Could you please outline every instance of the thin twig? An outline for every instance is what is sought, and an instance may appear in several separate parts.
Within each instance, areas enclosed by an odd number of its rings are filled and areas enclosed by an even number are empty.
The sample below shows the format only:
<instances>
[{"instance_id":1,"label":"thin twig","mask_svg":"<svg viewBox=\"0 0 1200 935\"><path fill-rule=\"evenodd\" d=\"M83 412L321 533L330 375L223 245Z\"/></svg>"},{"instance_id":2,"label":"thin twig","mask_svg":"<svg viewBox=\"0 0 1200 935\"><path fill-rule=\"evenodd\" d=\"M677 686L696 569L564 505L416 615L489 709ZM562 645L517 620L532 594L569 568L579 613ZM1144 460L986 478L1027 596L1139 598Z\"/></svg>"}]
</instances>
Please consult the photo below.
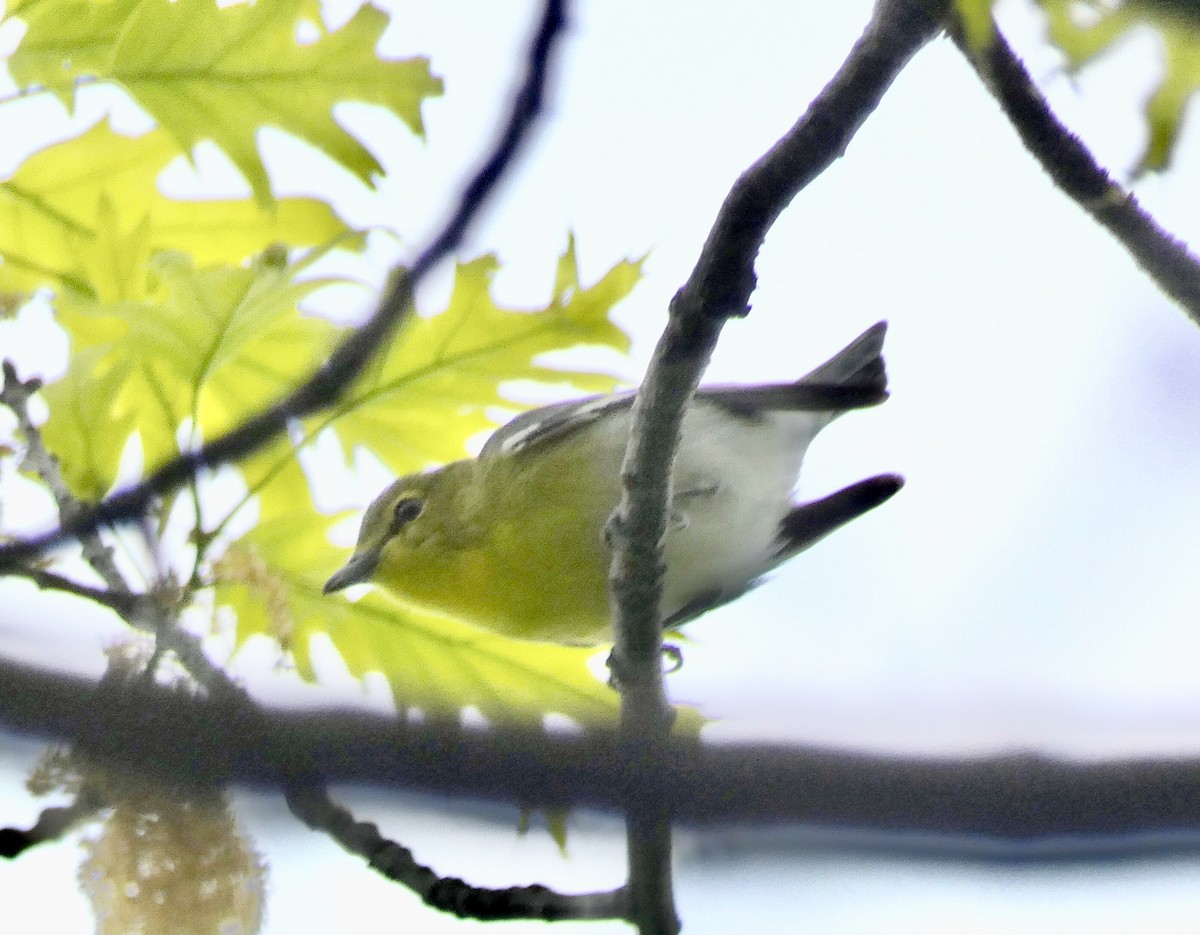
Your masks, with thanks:
<instances>
[{"instance_id":1,"label":"thin twig","mask_svg":"<svg viewBox=\"0 0 1200 935\"><path fill-rule=\"evenodd\" d=\"M644 933L678 931L670 884L670 816L664 800L646 794L646 784L665 745L673 715L662 687L660 599L664 570L661 547L665 533L671 474L684 411L709 360L722 327L730 317L746 315L755 284L754 261L769 228L798 192L836 159L910 58L940 31L940 3L933 0L880 0L868 27L837 74L788 133L738 179L723 204L691 276L671 302L670 317L636 401L630 439L622 470L623 498L608 526L614 550L609 579L614 602L616 643L610 662L622 693L621 720L630 761L627 776L627 824L632 912Z\"/></svg>"},{"instance_id":2,"label":"thin twig","mask_svg":"<svg viewBox=\"0 0 1200 935\"><path fill-rule=\"evenodd\" d=\"M69 806L50 807L42 810L36 823L28 829L0 828L0 857L14 859L29 849L40 844L59 840L80 823L93 817L104 805L93 785L86 783Z\"/></svg>"},{"instance_id":3,"label":"thin twig","mask_svg":"<svg viewBox=\"0 0 1200 935\"><path fill-rule=\"evenodd\" d=\"M13 576L26 578L44 590L55 590L81 597L108 608L125 618L137 616L141 608L142 595L134 594L86 585L51 571L35 567L20 567L8 573Z\"/></svg>"},{"instance_id":4,"label":"thin twig","mask_svg":"<svg viewBox=\"0 0 1200 935\"><path fill-rule=\"evenodd\" d=\"M327 834L349 852L366 857L374 870L416 892L429 906L461 916L486 920L528 918L549 920L570 919L624 918L623 891L568 896L539 885L494 890L472 886L455 877L441 877L416 861L409 849L380 835L375 825L357 821L349 811L330 800L322 773L307 751L271 729L266 713L247 690L207 657L197 638L170 624L157 627L158 644L170 649L190 675L206 690L225 729L253 745L271 766L270 781L280 787L292 812L314 830ZM170 738L157 742L147 750L151 758L139 772L187 784L221 785L228 779L230 764L211 764L211 768L177 774L181 764L194 764L196 737L187 735L186 718ZM110 701L117 719L137 726L137 736L124 741L131 748L143 748L148 739L141 729L147 725L146 704L160 711L178 701L188 704L189 696L165 691L151 681L135 687L125 680L97 691ZM113 733L92 720L90 734L75 741L91 762L103 762L112 749ZM201 732L212 741L214 722L205 716ZM153 701L142 695L143 690L158 696Z\"/></svg>"},{"instance_id":5,"label":"thin twig","mask_svg":"<svg viewBox=\"0 0 1200 935\"><path fill-rule=\"evenodd\" d=\"M332 801L319 774L308 765L298 771L293 763L283 790L293 813L313 829L326 833L349 852L366 858L373 869L410 889L431 907L460 916L484 920L519 919L608 919L625 917L624 889L601 893L571 895L557 893L541 885L493 889L475 887L456 877L440 877L431 869L418 863L409 849L380 835L374 824L357 821L350 812ZM504 142L469 187L462 204L480 203L510 161L523 134L541 106L551 53L565 25L563 5L559 0L548 0L528 56L529 69L517 98ZM439 257L451 251L465 231L470 216L461 209L441 237L426 251L424 268L415 265L409 276L418 276Z\"/></svg>"},{"instance_id":6,"label":"thin twig","mask_svg":"<svg viewBox=\"0 0 1200 935\"><path fill-rule=\"evenodd\" d=\"M103 542L97 530L80 537L82 556L105 583L106 588L93 588L37 566L17 565L0 572L30 579L40 587L59 590L89 599L118 613L131 627L155 635L158 646L177 644L182 652L190 652L189 644L173 635L180 601L170 599L179 589L167 578L163 576L149 593L134 592L117 566L111 548ZM37 475L48 488L63 521L81 515L90 506L74 496L64 478L57 460L45 447L39 428L33 424L28 408L29 399L41 388L40 380L20 381L12 362L5 360L2 366L4 383L0 390L0 403L5 405L17 416L18 428L25 440L23 467Z\"/></svg>"},{"instance_id":7,"label":"thin twig","mask_svg":"<svg viewBox=\"0 0 1200 935\"><path fill-rule=\"evenodd\" d=\"M1024 144L1063 193L1067 195L1120 242L1133 259L1164 293L1176 301L1196 324L1200 325L1200 259L1145 212L1132 194L1115 182L1097 161L1082 141L1060 122L1003 36L993 25L993 40L986 49L975 50L965 35L959 17L952 11L947 17L947 26L952 38L1001 107Z\"/></svg>"},{"instance_id":8,"label":"thin twig","mask_svg":"<svg viewBox=\"0 0 1200 935\"><path fill-rule=\"evenodd\" d=\"M307 751L271 729L267 714L248 691L208 658L196 638L174 626L159 626L158 639L207 692L213 706L209 712L192 712L177 724L170 737L154 739L154 731L143 732L148 723L146 705L159 712L190 704L189 695L166 690L151 681L135 685L123 680L97 689L99 703L75 746L93 763L110 762L115 734L94 718L95 711L108 708L115 719L136 727L135 734L119 741L130 750L142 750L147 758L137 766L137 775L152 775L186 786L220 786L228 780L232 763L211 763L194 770L196 743L214 741L221 745L229 734L254 747L270 768L270 781L281 789L293 813L312 829L328 835L349 852L367 858L372 869L409 888L433 908L481 920L530 918L547 920L625 918L623 890L583 895L561 894L539 884L495 890L472 886L455 877L442 877L417 862L409 849L380 835L375 825L357 821L348 810L330 800L322 773ZM187 733L190 724L206 738ZM10 843L21 839L8 835Z\"/></svg>"},{"instance_id":9,"label":"thin twig","mask_svg":"<svg viewBox=\"0 0 1200 935\"><path fill-rule=\"evenodd\" d=\"M346 850L367 860L372 868L387 878L405 885L431 907L460 917L488 921L519 919L533 919L545 921L614 919L625 918L624 889L584 894L562 894L538 884L500 889L490 889L472 886L457 878L442 877L416 861L410 850L381 836L376 825L357 821L351 813L331 801L323 788L296 788L288 791L287 801L294 814L312 828L325 832Z\"/></svg>"},{"instance_id":10,"label":"thin twig","mask_svg":"<svg viewBox=\"0 0 1200 935\"><path fill-rule=\"evenodd\" d=\"M26 441L22 467L34 474L47 486L55 503L62 523L68 523L86 512L91 507L73 495L63 476L57 459L46 449L39 429L33 422L28 409L29 400L41 389L41 381L36 378L21 382L12 361L4 360L2 366L3 385L0 389L0 403L8 407L17 418L18 429ZM92 531L80 537L83 558L99 575L116 599L120 596L133 596L129 586L117 567L110 547L105 544L96 532ZM0 563L0 574L21 570L16 564L6 567Z\"/></svg>"},{"instance_id":11,"label":"thin twig","mask_svg":"<svg viewBox=\"0 0 1200 935\"><path fill-rule=\"evenodd\" d=\"M496 144L465 187L452 214L407 270L398 270L372 316L331 353L329 360L287 397L218 438L163 465L137 485L113 495L73 518L63 517L60 527L39 536L0 546L0 573L68 538L79 538L105 526L127 521L141 515L155 499L181 486L199 471L246 456L286 430L289 421L308 415L337 401L410 312L414 291L434 267L453 253L524 146L542 110L552 52L565 24L565 0L548 0L526 62L528 70L512 102L512 108Z\"/></svg>"}]
</instances>

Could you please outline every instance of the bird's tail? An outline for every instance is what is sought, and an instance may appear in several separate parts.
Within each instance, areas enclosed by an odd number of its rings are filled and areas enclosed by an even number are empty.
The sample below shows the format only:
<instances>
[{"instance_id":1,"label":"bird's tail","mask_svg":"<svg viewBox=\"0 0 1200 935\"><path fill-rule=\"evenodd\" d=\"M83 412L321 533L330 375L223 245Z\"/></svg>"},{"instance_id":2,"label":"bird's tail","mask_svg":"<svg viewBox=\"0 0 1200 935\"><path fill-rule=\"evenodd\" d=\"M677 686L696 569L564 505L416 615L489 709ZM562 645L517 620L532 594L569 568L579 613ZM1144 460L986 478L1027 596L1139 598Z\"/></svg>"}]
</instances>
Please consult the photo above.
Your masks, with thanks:
<instances>
[{"instance_id":1,"label":"bird's tail","mask_svg":"<svg viewBox=\"0 0 1200 935\"><path fill-rule=\"evenodd\" d=\"M880 402L886 398L887 378L882 351L888 323L881 321L872 326L832 358L797 381L801 384L834 386L859 389L870 394L877 394Z\"/></svg>"},{"instance_id":2,"label":"bird's tail","mask_svg":"<svg viewBox=\"0 0 1200 935\"><path fill-rule=\"evenodd\" d=\"M887 324L879 321L831 359L794 383L745 387L705 387L696 395L736 413L754 414L766 411L819 412L829 413L831 418L842 412L878 405L887 398L887 379L882 350Z\"/></svg>"}]
</instances>

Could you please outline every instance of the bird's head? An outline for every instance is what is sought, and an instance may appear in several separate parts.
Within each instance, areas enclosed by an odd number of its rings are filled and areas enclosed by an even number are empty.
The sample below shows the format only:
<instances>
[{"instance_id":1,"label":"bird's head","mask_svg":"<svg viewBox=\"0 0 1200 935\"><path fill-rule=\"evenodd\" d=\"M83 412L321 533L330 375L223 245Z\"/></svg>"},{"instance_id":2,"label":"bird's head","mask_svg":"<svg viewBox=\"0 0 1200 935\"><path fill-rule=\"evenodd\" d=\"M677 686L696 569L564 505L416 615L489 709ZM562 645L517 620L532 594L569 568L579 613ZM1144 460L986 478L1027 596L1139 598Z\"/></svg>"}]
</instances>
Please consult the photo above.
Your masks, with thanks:
<instances>
[{"instance_id":1,"label":"bird's head","mask_svg":"<svg viewBox=\"0 0 1200 935\"><path fill-rule=\"evenodd\" d=\"M390 570L400 570L415 551L441 548L459 537L465 514L462 501L471 461L452 464L435 471L404 476L385 489L371 504L365 512L354 552L346 564L329 578L323 589L326 594L341 590L352 584L375 580Z\"/></svg>"}]
</instances>

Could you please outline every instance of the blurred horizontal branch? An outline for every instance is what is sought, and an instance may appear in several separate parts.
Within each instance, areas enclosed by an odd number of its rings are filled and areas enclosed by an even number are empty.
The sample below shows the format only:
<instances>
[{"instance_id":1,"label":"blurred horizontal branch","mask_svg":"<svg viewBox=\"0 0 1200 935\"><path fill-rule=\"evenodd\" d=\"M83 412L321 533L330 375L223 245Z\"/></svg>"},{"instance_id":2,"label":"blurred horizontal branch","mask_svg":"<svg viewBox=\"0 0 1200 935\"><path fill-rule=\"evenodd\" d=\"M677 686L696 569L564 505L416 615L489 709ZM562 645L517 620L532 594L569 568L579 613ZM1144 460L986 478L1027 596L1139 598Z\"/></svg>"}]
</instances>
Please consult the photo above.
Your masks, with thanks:
<instances>
[{"instance_id":1,"label":"blurred horizontal branch","mask_svg":"<svg viewBox=\"0 0 1200 935\"><path fill-rule=\"evenodd\" d=\"M351 782L392 789L519 804L531 801L617 811L624 763L615 733L553 734L508 728L472 731L443 723L404 724L390 716L344 709L298 711L266 709L259 724L245 724L244 706L138 684L122 684L119 692L85 679L0 661L0 730L66 742L94 761L180 784L278 785L281 759L301 758L327 782ZM824 748L760 744L705 744L692 740L672 740L656 769L647 771L645 793L668 802L675 825L707 826L743 823L788 823L893 834L949 836L938 851L972 857L989 856L979 839L994 839L1002 857L1037 856L1058 838L1112 838L1200 831L1200 760L1183 758L1074 763L1028 753L964 759L884 756ZM1130 844L1144 851L1145 839Z\"/></svg>"}]
</instances>

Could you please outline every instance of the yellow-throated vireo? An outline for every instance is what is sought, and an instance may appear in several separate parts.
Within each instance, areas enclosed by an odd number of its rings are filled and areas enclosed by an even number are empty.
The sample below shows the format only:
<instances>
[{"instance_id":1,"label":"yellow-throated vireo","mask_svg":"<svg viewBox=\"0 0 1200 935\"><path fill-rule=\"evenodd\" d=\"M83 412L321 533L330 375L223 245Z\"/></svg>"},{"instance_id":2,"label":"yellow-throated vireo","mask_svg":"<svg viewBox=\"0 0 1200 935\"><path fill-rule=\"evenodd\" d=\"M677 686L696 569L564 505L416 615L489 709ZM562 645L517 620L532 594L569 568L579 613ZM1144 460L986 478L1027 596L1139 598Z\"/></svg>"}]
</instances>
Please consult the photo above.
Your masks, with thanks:
<instances>
[{"instance_id":1,"label":"yellow-throated vireo","mask_svg":"<svg viewBox=\"0 0 1200 935\"><path fill-rule=\"evenodd\" d=\"M518 416L491 436L477 457L401 478L389 486L367 509L353 556L324 586L327 594L358 582L375 582L404 600L513 637L573 644L595 644L612 639L607 581L611 554L603 530L621 495L620 469L629 436L633 393L625 392L543 407ZM756 386L712 386L699 389L685 414L673 479L673 495L664 550L666 569L660 613L666 627L675 627L744 593L757 579L849 521L888 500L904 483L897 475L881 475L856 483L820 500L796 506L791 497L805 452L815 435L842 412L877 405L888 397L882 349L887 323L875 324L829 361L794 383Z\"/></svg>"}]
</instances>

